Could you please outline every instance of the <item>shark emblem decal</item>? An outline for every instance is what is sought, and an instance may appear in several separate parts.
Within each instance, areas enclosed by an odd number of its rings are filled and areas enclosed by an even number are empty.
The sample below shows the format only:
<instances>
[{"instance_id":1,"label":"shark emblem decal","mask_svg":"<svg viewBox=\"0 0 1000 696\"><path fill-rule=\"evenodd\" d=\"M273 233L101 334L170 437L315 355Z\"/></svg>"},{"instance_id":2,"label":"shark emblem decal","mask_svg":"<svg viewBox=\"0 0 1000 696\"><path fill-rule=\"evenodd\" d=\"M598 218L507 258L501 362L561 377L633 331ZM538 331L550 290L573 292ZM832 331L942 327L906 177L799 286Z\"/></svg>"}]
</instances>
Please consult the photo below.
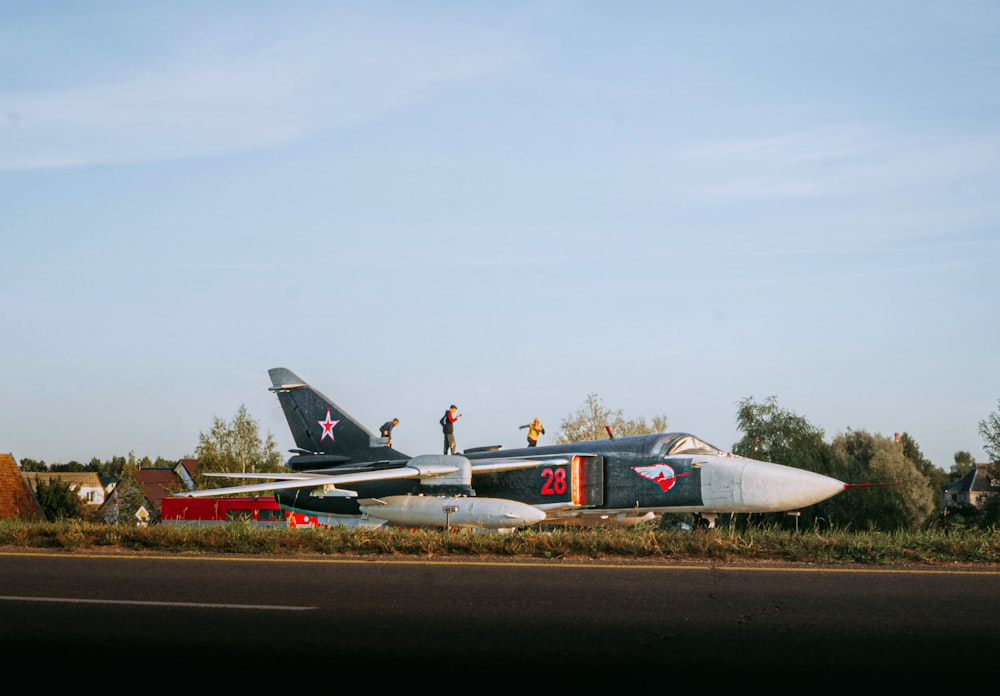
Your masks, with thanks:
<instances>
[{"instance_id":1,"label":"shark emblem decal","mask_svg":"<svg viewBox=\"0 0 1000 696\"><path fill-rule=\"evenodd\" d=\"M687 476L688 472L677 474L673 468L664 463L659 463L652 465L631 467L635 472L642 477L657 483L664 492L671 490L675 484L678 476Z\"/></svg>"},{"instance_id":2,"label":"shark emblem decal","mask_svg":"<svg viewBox=\"0 0 1000 696\"><path fill-rule=\"evenodd\" d=\"M325 420L320 420L316 422L324 428L320 439L321 443L328 435L332 442L335 440L333 433L333 427L341 421L331 419L331 410L328 408Z\"/></svg>"}]
</instances>

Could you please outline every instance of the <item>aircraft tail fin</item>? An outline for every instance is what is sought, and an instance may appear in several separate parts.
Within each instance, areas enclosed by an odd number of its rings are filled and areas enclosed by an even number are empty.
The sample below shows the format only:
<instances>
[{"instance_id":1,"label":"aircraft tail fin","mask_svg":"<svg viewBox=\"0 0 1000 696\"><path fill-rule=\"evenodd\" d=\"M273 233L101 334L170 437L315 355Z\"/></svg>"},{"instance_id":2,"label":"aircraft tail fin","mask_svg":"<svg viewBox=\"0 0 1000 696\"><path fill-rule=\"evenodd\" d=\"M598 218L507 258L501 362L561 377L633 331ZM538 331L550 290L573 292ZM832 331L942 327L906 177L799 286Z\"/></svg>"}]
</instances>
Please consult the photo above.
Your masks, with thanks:
<instances>
[{"instance_id":1,"label":"aircraft tail fin","mask_svg":"<svg viewBox=\"0 0 1000 696\"><path fill-rule=\"evenodd\" d=\"M297 448L302 453L335 455L355 462L407 458L404 454L384 445L380 439L334 402L286 368L273 368L267 371L273 384L269 390L276 393Z\"/></svg>"}]
</instances>

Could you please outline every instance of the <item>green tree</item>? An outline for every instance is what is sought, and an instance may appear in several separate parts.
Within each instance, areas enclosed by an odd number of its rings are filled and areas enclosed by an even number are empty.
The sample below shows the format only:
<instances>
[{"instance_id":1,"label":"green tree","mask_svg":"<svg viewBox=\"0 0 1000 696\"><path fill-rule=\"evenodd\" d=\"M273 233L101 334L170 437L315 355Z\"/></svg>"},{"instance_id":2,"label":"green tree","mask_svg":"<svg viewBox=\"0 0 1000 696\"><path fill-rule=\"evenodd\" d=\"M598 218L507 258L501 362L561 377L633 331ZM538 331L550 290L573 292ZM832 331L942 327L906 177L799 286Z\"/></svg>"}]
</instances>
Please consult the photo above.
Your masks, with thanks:
<instances>
[{"instance_id":1,"label":"green tree","mask_svg":"<svg viewBox=\"0 0 1000 696\"><path fill-rule=\"evenodd\" d=\"M949 481L956 481L964 476L972 470L975 465L975 460L972 454L966 451L959 451L954 454L954 463L949 472Z\"/></svg>"},{"instance_id":2,"label":"green tree","mask_svg":"<svg viewBox=\"0 0 1000 696\"><path fill-rule=\"evenodd\" d=\"M44 460L39 461L28 458L20 460L19 464L22 472L41 472L48 471L48 468Z\"/></svg>"},{"instance_id":3,"label":"green tree","mask_svg":"<svg viewBox=\"0 0 1000 696\"><path fill-rule=\"evenodd\" d=\"M584 404L573 414L562 421L558 441L563 444L572 442L589 441L608 438L608 427L615 437L665 432L668 427L668 421L665 415L654 416L648 425L645 418L625 419L622 409L614 410L605 407L597 394L592 393L587 395Z\"/></svg>"},{"instance_id":4,"label":"green tree","mask_svg":"<svg viewBox=\"0 0 1000 696\"><path fill-rule=\"evenodd\" d=\"M940 505L940 489L934 487L945 482L944 472L931 464L922 454L914 440L904 433L897 444L893 438L877 437L862 431L839 436L829 445L824 442L822 430L810 424L804 417L780 408L775 397L771 396L758 404L751 396L740 402L737 411L737 424L745 435L732 447L735 454L821 473L848 483L896 482L898 487L849 490L800 511L800 525L806 527L820 523L864 529L879 528L895 529L922 525ZM770 523L783 519L779 514L767 514L756 517L758 523Z\"/></svg>"},{"instance_id":5,"label":"green tree","mask_svg":"<svg viewBox=\"0 0 1000 696\"><path fill-rule=\"evenodd\" d=\"M200 433L195 455L199 462L199 479L203 473L261 473L287 471L272 434L268 433L263 441L260 436L257 422L250 417L245 406L241 404L232 421L228 423L219 417L214 418L211 430L207 433ZM228 485L215 477L207 477L199 482L199 487L217 487Z\"/></svg>"},{"instance_id":6,"label":"green tree","mask_svg":"<svg viewBox=\"0 0 1000 696\"><path fill-rule=\"evenodd\" d=\"M899 436L899 443L902 447L904 458L920 473L926 478L927 484L934 507L934 515L940 515L943 511L943 503L942 488L949 480L948 476L944 470L936 466L925 457L916 442L908 433L904 432Z\"/></svg>"},{"instance_id":7,"label":"green tree","mask_svg":"<svg viewBox=\"0 0 1000 696\"><path fill-rule=\"evenodd\" d=\"M992 463L996 464L1000 463L1000 399L997 400L998 410L990 413L988 417L980 421L978 425L978 430L984 441L984 450L989 457Z\"/></svg>"},{"instance_id":8,"label":"green tree","mask_svg":"<svg viewBox=\"0 0 1000 696\"><path fill-rule=\"evenodd\" d=\"M771 396L758 403L752 396L739 401L736 418L738 427L743 433L742 438L732 446L733 453L750 458L803 469L829 475L829 446L823 441L824 431L810 424L804 417L779 407L775 396ZM822 513L822 508L817 505L800 510L799 526L810 527ZM788 524L789 519L786 513L765 513L752 518L757 524Z\"/></svg>"},{"instance_id":9,"label":"green tree","mask_svg":"<svg viewBox=\"0 0 1000 696\"><path fill-rule=\"evenodd\" d=\"M84 505L75 488L60 478L52 477L48 481L38 480L34 488L35 496L47 521L57 521L82 518Z\"/></svg>"},{"instance_id":10,"label":"green tree","mask_svg":"<svg viewBox=\"0 0 1000 696\"><path fill-rule=\"evenodd\" d=\"M136 515L140 507L145 507L151 516L155 516L156 511L151 509L151 505L145 495L145 489L137 477L140 467L134 453L130 452L118 476L118 482L116 488L116 492L118 503L118 509L116 523L121 524L137 524L138 521Z\"/></svg>"},{"instance_id":11,"label":"green tree","mask_svg":"<svg viewBox=\"0 0 1000 696\"><path fill-rule=\"evenodd\" d=\"M934 514L941 493L932 491L928 478L905 456L902 444L889 437L872 434L864 430L849 430L844 434L838 435L831 445L833 469L838 479L851 483L890 483L894 486L863 488L847 491L823 503L830 522L840 527L862 530L912 530L924 525Z\"/></svg>"},{"instance_id":12,"label":"green tree","mask_svg":"<svg viewBox=\"0 0 1000 696\"><path fill-rule=\"evenodd\" d=\"M829 456L828 447L823 439L824 431L812 425L803 417L779 407L775 396L770 396L760 403L749 397L739 402L737 412L737 426L745 434L732 448L733 453L750 458L804 469L825 474L829 473Z\"/></svg>"},{"instance_id":13,"label":"green tree","mask_svg":"<svg viewBox=\"0 0 1000 696\"><path fill-rule=\"evenodd\" d=\"M114 477L120 477L128 464L128 458L118 455L112 457L105 465L106 469L105 470L106 475Z\"/></svg>"},{"instance_id":14,"label":"green tree","mask_svg":"<svg viewBox=\"0 0 1000 696\"><path fill-rule=\"evenodd\" d=\"M58 463L50 465L50 470L56 472L75 472L77 473L87 471L87 468L81 463L75 460L71 460L70 462L64 463Z\"/></svg>"},{"instance_id":15,"label":"green tree","mask_svg":"<svg viewBox=\"0 0 1000 696\"><path fill-rule=\"evenodd\" d=\"M101 460L96 457L92 457L86 466L86 470L95 472L100 476L105 475L104 464Z\"/></svg>"},{"instance_id":16,"label":"green tree","mask_svg":"<svg viewBox=\"0 0 1000 696\"><path fill-rule=\"evenodd\" d=\"M1000 493L995 493L987 498L982 508L981 513L977 520L978 524L985 529L996 531L1000 526ZM995 470L1000 475L1000 465L996 464L991 464L992 470L986 473L993 478Z\"/></svg>"}]
</instances>

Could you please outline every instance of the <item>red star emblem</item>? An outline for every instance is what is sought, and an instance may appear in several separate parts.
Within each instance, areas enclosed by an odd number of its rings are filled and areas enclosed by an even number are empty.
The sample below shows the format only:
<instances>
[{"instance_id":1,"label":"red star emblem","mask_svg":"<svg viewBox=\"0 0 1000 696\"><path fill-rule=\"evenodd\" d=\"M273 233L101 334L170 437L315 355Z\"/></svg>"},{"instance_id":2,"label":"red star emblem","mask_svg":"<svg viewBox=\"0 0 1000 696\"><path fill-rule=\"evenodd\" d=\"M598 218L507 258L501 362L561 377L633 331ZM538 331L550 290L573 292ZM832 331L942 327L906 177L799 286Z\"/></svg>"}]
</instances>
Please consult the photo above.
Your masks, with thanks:
<instances>
[{"instance_id":1,"label":"red star emblem","mask_svg":"<svg viewBox=\"0 0 1000 696\"><path fill-rule=\"evenodd\" d=\"M337 420L331 420L331 410L328 408L325 420L320 420L316 422L324 428L320 439L321 441L328 436L333 442L335 439L333 433L333 427L340 422Z\"/></svg>"}]
</instances>

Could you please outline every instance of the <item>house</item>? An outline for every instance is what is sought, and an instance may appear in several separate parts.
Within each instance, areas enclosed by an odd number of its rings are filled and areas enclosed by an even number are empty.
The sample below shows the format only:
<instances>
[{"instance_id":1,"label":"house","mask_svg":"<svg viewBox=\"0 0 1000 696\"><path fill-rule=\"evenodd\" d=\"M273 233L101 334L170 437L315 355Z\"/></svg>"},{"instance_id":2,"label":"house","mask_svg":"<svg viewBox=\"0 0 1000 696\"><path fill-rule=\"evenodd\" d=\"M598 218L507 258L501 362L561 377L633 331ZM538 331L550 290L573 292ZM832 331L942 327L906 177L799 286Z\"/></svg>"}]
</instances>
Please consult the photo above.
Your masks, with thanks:
<instances>
[{"instance_id":1,"label":"house","mask_svg":"<svg viewBox=\"0 0 1000 696\"><path fill-rule=\"evenodd\" d=\"M157 511L161 509L163 498L168 495L179 483L177 475L172 468L144 468L135 473L136 480L143 486L146 499L148 500L152 509Z\"/></svg>"},{"instance_id":2,"label":"house","mask_svg":"<svg viewBox=\"0 0 1000 696\"><path fill-rule=\"evenodd\" d=\"M141 468L135 474L135 479L142 487L142 493L145 499L142 506L155 520L160 518L163 499L174 491L182 489L190 490L194 488L194 478L198 469L198 459L182 459L172 467L159 467ZM108 487L107 501L100 516L107 522L114 523L119 522L119 488L117 484Z\"/></svg>"},{"instance_id":3,"label":"house","mask_svg":"<svg viewBox=\"0 0 1000 696\"><path fill-rule=\"evenodd\" d=\"M158 515L161 510L163 498L180 489L189 490L194 489L194 477L197 472L198 460L194 459L182 459L174 467L143 468L136 472L136 478L144 488L145 495L152 508Z\"/></svg>"},{"instance_id":4,"label":"house","mask_svg":"<svg viewBox=\"0 0 1000 696\"><path fill-rule=\"evenodd\" d=\"M100 506L104 504L106 492L97 473L92 471L84 472L22 472L34 492L40 482L48 483L55 479L61 480L69 486L88 505Z\"/></svg>"},{"instance_id":5,"label":"house","mask_svg":"<svg viewBox=\"0 0 1000 696\"><path fill-rule=\"evenodd\" d=\"M945 509L956 506L971 505L981 510L988 498L1000 491L1000 465L977 463L967 474L957 481L942 485L943 505Z\"/></svg>"},{"instance_id":6,"label":"house","mask_svg":"<svg viewBox=\"0 0 1000 696\"><path fill-rule=\"evenodd\" d=\"M195 487L195 480L198 470L198 459L188 458L179 460L178 464L174 467L174 471L181 480L186 490L193 490Z\"/></svg>"},{"instance_id":7,"label":"house","mask_svg":"<svg viewBox=\"0 0 1000 696\"><path fill-rule=\"evenodd\" d=\"M12 454L2 453L0 457L0 520L43 521L45 518L40 506L32 490L28 484Z\"/></svg>"}]
</instances>

